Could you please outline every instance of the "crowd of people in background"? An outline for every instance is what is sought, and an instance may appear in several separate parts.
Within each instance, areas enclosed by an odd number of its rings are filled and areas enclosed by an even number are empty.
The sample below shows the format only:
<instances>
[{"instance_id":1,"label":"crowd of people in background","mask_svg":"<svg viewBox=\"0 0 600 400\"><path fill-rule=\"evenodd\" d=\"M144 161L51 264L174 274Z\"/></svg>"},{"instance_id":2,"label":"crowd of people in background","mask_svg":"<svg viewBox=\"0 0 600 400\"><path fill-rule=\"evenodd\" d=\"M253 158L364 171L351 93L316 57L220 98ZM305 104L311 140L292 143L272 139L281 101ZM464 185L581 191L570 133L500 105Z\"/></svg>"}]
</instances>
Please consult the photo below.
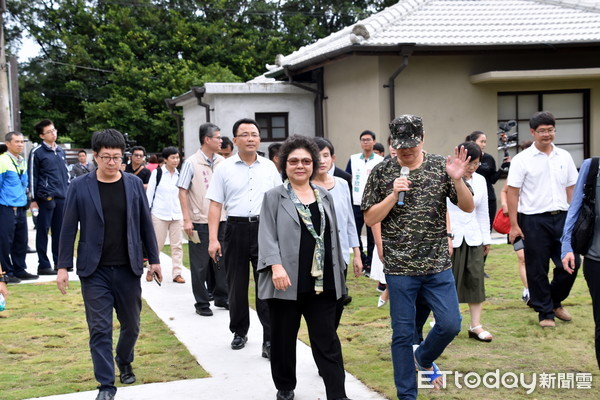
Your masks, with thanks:
<instances>
[{"instance_id":1,"label":"crowd of people in background","mask_svg":"<svg viewBox=\"0 0 600 400\"><path fill-rule=\"evenodd\" d=\"M510 218L509 242L515 245L523 287L522 299L538 314L540 328L555 327L555 320L572 321L572 316L561 304L569 295L581 263L571 246L571 234L582 205L590 161L584 161L579 176L571 155L554 144L556 122L550 112L538 112L529 121L533 141L523 144L515 157L505 157L497 170L494 157L486 152L487 138L484 132L474 131L455 147L452 158L431 154L425 150L423 120L415 115L402 115L392 120L386 149L373 131L365 130L358 135L361 151L350 156L345 171L337 167L334 146L328 139L293 135L281 143L270 144L267 157L262 157L260 125L250 118L239 119L232 128L233 140L221 134L219 126L208 122L199 126L199 149L184 159L175 146L149 156L143 146L133 146L127 160L123 135L113 128L93 133L91 161L83 148L78 153L77 162L68 166L64 150L57 143L58 132L51 120L42 120L33 128L42 142L30 152L28 160L23 157L24 140L21 132L7 133L0 166L0 295L9 296L6 284L37 279L39 275L56 275L59 290L66 294L78 231L77 272L81 281L95 376L100 385L97 400L111 400L116 394L112 341L112 311L115 307L121 325L115 358L121 383L130 384L136 381L132 363L140 328L141 276L148 282L164 280L158 256L169 234L173 283L183 284L183 241L187 239L195 313L202 317L213 316L211 305L229 310L232 351L244 349L250 324L248 296L250 266L256 283L256 308L263 331L261 356L269 360L278 400L293 400L296 387L295 345L302 316L306 321L315 361L326 388L327 399L346 399L342 346L336 332L345 305L351 302L346 281L348 267L356 277L364 273L377 281L379 308L389 303L392 329L391 354L398 399L417 399L416 370L425 371L430 384L439 389L443 376L435 362L461 329L460 303L468 303L470 318L468 337L490 343L494 336L483 327L482 318L485 297L485 261L489 251L497 201L494 183L508 175L500 196L502 213ZM593 300L597 360L600 368L600 226L584 261L584 272ZM27 272L27 210L36 216L37 274ZM423 338L423 325L433 311L432 329ZM553 276L549 278L549 261L554 263ZM47 234L51 233L52 245L49 253Z\"/></svg>"}]
</instances>

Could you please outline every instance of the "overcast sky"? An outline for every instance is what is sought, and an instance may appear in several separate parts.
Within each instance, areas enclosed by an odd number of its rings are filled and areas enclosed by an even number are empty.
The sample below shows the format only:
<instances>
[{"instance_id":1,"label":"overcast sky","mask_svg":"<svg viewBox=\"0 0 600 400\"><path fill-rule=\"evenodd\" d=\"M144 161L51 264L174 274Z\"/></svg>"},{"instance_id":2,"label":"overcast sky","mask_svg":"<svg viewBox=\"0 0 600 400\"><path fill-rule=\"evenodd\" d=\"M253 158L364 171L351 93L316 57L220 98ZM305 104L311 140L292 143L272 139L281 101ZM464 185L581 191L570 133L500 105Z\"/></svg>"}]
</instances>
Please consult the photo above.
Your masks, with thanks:
<instances>
[{"instance_id":1,"label":"overcast sky","mask_svg":"<svg viewBox=\"0 0 600 400\"><path fill-rule=\"evenodd\" d=\"M18 62L26 62L31 58L37 56L40 48L34 40L28 37L24 37L22 41L22 46L18 53Z\"/></svg>"}]
</instances>

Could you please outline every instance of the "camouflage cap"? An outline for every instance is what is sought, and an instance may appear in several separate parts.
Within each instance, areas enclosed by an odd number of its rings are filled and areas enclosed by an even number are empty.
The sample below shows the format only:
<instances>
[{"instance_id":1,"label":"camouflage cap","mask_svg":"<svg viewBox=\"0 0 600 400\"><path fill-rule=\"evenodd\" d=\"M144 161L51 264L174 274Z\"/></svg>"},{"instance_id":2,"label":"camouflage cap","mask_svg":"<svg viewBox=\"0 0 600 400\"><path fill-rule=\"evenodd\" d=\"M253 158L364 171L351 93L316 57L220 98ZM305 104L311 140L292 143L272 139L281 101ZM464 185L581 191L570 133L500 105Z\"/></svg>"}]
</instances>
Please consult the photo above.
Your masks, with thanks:
<instances>
[{"instance_id":1,"label":"camouflage cap","mask_svg":"<svg viewBox=\"0 0 600 400\"><path fill-rule=\"evenodd\" d=\"M416 146L420 143L423 138L423 129L422 118L414 115L402 115L397 117L389 124L391 135L391 146L396 149L417 147Z\"/></svg>"}]
</instances>

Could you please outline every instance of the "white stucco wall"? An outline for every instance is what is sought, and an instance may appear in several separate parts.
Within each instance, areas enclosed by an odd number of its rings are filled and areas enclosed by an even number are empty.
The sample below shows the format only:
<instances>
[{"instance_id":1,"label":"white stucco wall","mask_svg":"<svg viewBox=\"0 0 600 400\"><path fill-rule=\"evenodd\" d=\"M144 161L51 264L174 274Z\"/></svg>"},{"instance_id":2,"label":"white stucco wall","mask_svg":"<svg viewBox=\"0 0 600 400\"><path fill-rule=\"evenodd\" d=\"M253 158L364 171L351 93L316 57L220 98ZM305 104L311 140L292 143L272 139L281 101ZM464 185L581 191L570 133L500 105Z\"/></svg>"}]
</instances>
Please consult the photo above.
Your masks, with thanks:
<instances>
[{"instance_id":1,"label":"white stucco wall","mask_svg":"<svg viewBox=\"0 0 600 400\"><path fill-rule=\"evenodd\" d=\"M210 121L220 127L222 135L233 139L232 128L234 123L241 118L255 118L255 113L271 113L288 112L289 134L301 134L314 137L315 131L314 104L314 94L305 90L281 82L256 84L242 83L209 83L205 84L206 92L202 98L203 103L210 104ZM183 108L184 145L186 154L191 154L199 149L198 132L199 126L207 121L205 108L198 105L195 97L177 104ZM267 154L267 147L273 142L261 142L260 149Z\"/></svg>"}]
</instances>

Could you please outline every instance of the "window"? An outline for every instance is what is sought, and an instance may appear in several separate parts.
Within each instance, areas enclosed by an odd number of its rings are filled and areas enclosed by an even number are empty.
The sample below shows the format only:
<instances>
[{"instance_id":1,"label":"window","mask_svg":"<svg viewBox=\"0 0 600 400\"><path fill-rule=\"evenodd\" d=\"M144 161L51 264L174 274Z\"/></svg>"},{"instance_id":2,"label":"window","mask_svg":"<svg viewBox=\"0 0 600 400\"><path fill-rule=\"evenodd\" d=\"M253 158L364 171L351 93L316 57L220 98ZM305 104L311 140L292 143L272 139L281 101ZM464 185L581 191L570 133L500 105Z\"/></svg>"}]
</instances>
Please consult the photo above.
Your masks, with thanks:
<instances>
[{"instance_id":1,"label":"window","mask_svg":"<svg viewBox=\"0 0 600 400\"><path fill-rule=\"evenodd\" d=\"M266 141L283 141L289 136L288 121L288 113L256 113L255 118L261 130L261 140Z\"/></svg>"},{"instance_id":2,"label":"window","mask_svg":"<svg viewBox=\"0 0 600 400\"><path fill-rule=\"evenodd\" d=\"M563 91L516 92L498 93L498 124L512 120L516 121L517 125L509 132L509 136L515 133L516 127L516 140L509 144L508 152L512 156L519 151L515 144L532 139L529 128L529 119L536 111L548 111L555 115L557 132L554 143L561 148L570 152L577 167L579 167L584 159L590 156L590 119L589 115L590 101L590 90L565 90ZM498 142L499 159L502 159L504 150Z\"/></svg>"}]
</instances>

